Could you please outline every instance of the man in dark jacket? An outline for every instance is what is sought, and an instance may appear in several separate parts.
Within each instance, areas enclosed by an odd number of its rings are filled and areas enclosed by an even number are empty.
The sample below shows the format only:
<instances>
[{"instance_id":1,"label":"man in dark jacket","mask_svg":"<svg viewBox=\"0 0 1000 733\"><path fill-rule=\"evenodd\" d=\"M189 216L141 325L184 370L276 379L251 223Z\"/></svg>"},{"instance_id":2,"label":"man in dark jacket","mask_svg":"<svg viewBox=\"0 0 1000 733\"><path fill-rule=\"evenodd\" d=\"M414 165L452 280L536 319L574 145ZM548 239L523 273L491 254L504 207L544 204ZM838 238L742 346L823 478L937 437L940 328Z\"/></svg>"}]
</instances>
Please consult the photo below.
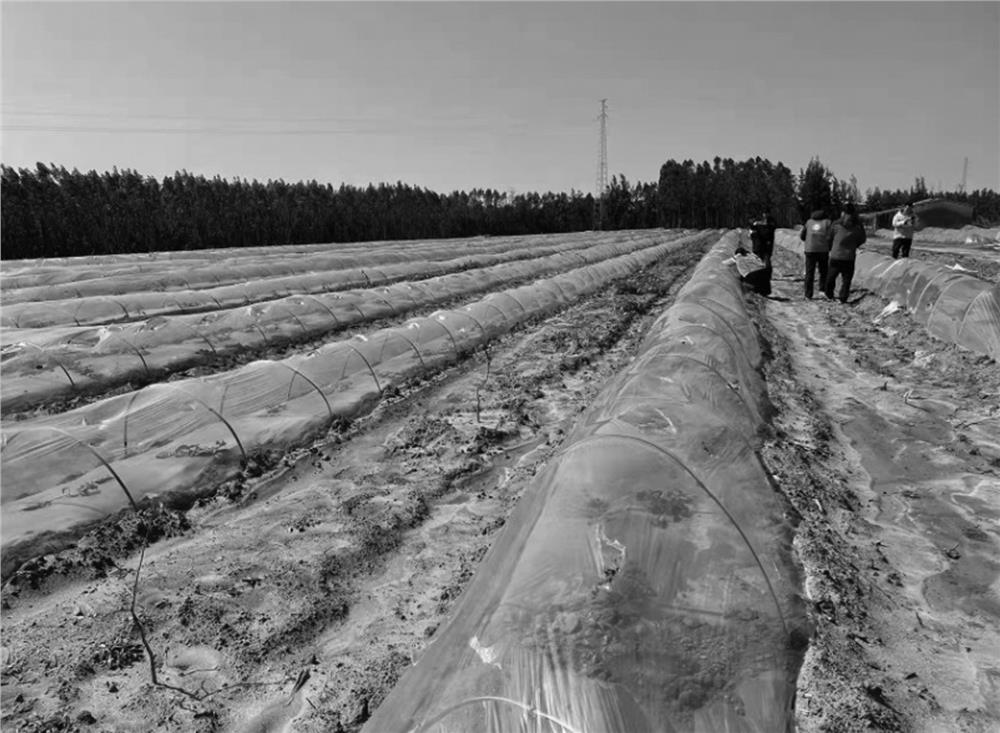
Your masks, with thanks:
<instances>
[{"instance_id":1,"label":"man in dark jacket","mask_svg":"<svg viewBox=\"0 0 1000 733\"><path fill-rule=\"evenodd\" d=\"M847 204L840 219L832 225L832 245L829 257L829 272L825 285L825 293L828 299L833 299L837 275L842 278L839 300L843 303L847 301L854 272L857 249L866 242L866 232L852 204Z\"/></svg>"},{"instance_id":2,"label":"man in dark jacket","mask_svg":"<svg viewBox=\"0 0 1000 733\"><path fill-rule=\"evenodd\" d=\"M832 223L821 208L812 212L810 218L803 227L800 233L800 239L804 242L805 270L804 295L808 299L812 299L814 278L817 268L819 272L819 284L822 289L825 285L828 274L828 266L829 254L832 237Z\"/></svg>"},{"instance_id":3,"label":"man in dark jacket","mask_svg":"<svg viewBox=\"0 0 1000 733\"><path fill-rule=\"evenodd\" d=\"M775 220L770 214L765 212L761 217L751 223L751 240L753 253L769 264L773 253L776 224Z\"/></svg>"},{"instance_id":4,"label":"man in dark jacket","mask_svg":"<svg viewBox=\"0 0 1000 733\"><path fill-rule=\"evenodd\" d=\"M770 263L763 260L757 255L746 251L741 239L737 244L733 259L742 282L749 286L760 295L769 296L771 291L771 268Z\"/></svg>"},{"instance_id":5,"label":"man in dark jacket","mask_svg":"<svg viewBox=\"0 0 1000 733\"><path fill-rule=\"evenodd\" d=\"M772 264L771 260L773 253L776 222L770 214L765 213L758 219L753 221L750 226L751 251L764 263L764 270L756 276L758 281L754 286L758 293L767 296L771 291Z\"/></svg>"}]
</instances>

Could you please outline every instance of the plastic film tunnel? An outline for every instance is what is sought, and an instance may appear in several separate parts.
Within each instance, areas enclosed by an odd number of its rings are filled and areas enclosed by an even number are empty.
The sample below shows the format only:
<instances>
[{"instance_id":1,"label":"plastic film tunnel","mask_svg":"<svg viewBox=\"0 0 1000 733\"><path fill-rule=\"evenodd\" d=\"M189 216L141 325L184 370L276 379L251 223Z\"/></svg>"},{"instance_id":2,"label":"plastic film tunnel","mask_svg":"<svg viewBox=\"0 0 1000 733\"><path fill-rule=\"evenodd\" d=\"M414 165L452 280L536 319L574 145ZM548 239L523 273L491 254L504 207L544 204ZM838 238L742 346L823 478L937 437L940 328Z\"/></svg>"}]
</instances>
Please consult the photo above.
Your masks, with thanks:
<instances>
[{"instance_id":1,"label":"plastic film tunnel","mask_svg":"<svg viewBox=\"0 0 1000 733\"><path fill-rule=\"evenodd\" d=\"M0 402L6 410L19 409L61 395L114 386L203 363L206 359L307 339L367 322L491 290L518 281L565 271L658 244L673 232L645 235L628 241L614 241L522 260L381 287L302 296L298 295L232 308L188 315L160 316L125 324L90 327L63 327L25 332L5 333L5 337L23 339L7 345L3 353L4 382L0 390Z\"/></svg>"},{"instance_id":2,"label":"plastic film tunnel","mask_svg":"<svg viewBox=\"0 0 1000 733\"><path fill-rule=\"evenodd\" d=\"M311 273L377 267L393 264L410 264L420 261L440 261L462 256L497 254L529 246L517 238L461 240L435 240L420 242L341 245L330 245L315 251L295 254L282 247L254 256L245 252L234 258L231 249L220 255L167 260L135 267L125 265L111 266L97 262L92 267L43 268L41 272L4 277L1 281L4 306L40 300L76 299L106 295L123 295L139 291L197 290L239 284L250 280L289 277ZM573 242L569 234L548 238L548 244Z\"/></svg>"},{"instance_id":3,"label":"plastic film tunnel","mask_svg":"<svg viewBox=\"0 0 1000 733\"><path fill-rule=\"evenodd\" d=\"M386 388L450 363L525 321L550 313L682 247L696 245L708 235L696 233L511 289L495 292L462 308L443 311L278 361L257 361L236 370L207 377L166 382L99 401L68 412L5 426L1 449L4 489L2 499L3 572L5 576L44 541L47 553L67 544L82 527L144 497L192 497L235 475L245 460L263 450L283 450L312 438L338 418L354 418L372 409Z\"/></svg>"},{"instance_id":4,"label":"plastic film tunnel","mask_svg":"<svg viewBox=\"0 0 1000 733\"><path fill-rule=\"evenodd\" d=\"M673 306L654 323L637 359L608 385L567 438L565 447L531 483L452 613L427 650L404 675L364 728L368 733L565 732L639 733L672 731L772 733L791 729L793 696L799 655L790 644L792 630L802 624L784 509L757 455L767 407L755 332L743 306L738 280L724 263L736 244L729 234L705 257Z\"/></svg>"},{"instance_id":5,"label":"plastic film tunnel","mask_svg":"<svg viewBox=\"0 0 1000 733\"><path fill-rule=\"evenodd\" d=\"M955 271L943 266L909 258L893 260L889 257L871 252L859 252L856 262L855 283L889 300L894 300L907 309L915 320L925 326L931 335L1000 362L1000 286ZM797 235L785 231L777 233L776 242L787 249L801 253L802 247Z\"/></svg>"},{"instance_id":6,"label":"plastic film tunnel","mask_svg":"<svg viewBox=\"0 0 1000 733\"><path fill-rule=\"evenodd\" d=\"M298 255L345 256L365 256L365 265L373 261L369 257L375 252L383 253L381 262L452 257L456 251L496 251L529 246L539 240L538 234L500 237L477 237L460 239L396 240L344 243L324 243L301 245L275 245L238 248L212 248L206 249L13 260L6 260L0 283L4 289L12 290L20 288L77 282L83 280L134 273L146 274L199 267L208 263L229 265L246 264L248 260L280 263ZM579 237L576 233L545 236L548 242L567 241Z\"/></svg>"},{"instance_id":7,"label":"plastic film tunnel","mask_svg":"<svg viewBox=\"0 0 1000 733\"><path fill-rule=\"evenodd\" d=\"M3 327L22 329L64 325L98 325L168 314L206 311L240 306L288 295L318 293L366 287L422 278L538 257L614 241L606 235L600 238L590 236L572 240L548 238L531 246L512 247L508 242L499 242L486 249L484 245L471 246L462 243L461 255L443 259L426 258L424 254L441 255L444 251L425 253L415 247L407 253L410 259L373 266L362 254L351 258L352 266L329 270L330 266L342 265L347 255L340 249L336 260L331 260L328 254L309 271L283 276L264 275L232 284L190 289L167 289L157 273L144 273L132 283L120 283L121 293L64 297L66 288L80 288L76 283L62 287L41 287L34 292L38 300L13 303L6 303L7 297L24 297L29 292L5 291L5 305L0 321ZM190 279L191 269L208 266L207 262L180 262L190 268L183 272Z\"/></svg>"}]
</instances>

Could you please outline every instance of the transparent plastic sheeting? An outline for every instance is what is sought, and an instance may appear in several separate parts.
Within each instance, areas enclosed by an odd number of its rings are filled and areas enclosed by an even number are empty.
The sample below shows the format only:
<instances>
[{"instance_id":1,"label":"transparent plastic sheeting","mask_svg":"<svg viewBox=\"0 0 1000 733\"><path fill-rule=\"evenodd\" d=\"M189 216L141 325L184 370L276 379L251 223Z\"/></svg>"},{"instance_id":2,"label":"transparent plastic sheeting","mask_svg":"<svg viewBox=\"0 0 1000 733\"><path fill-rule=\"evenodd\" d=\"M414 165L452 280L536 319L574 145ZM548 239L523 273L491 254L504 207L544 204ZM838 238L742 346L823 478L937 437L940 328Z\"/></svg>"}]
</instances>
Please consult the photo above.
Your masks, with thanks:
<instances>
[{"instance_id":1,"label":"transparent plastic sheeting","mask_svg":"<svg viewBox=\"0 0 1000 733\"><path fill-rule=\"evenodd\" d=\"M96 327L68 327L16 332L22 340L4 348L0 405L6 410L23 409L49 399L78 392L112 388L136 379L191 367L212 358L318 336L350 326L487 291L518 281L548 275L653 246L677 235L676 231L638 234L581 249L378 288L283 298L243 307L189 315L165 316L127 324Z\"/></svg>"},{"instance_id":2,"label":"transparent plastic sheeting","mask_svg":"<svg viewBox=\"0 0 1000 733\"><path fill-rule=\"evenodd\" d=\"M314 252L291 254L280 248L268 253L252 256L238 249L223 250L223 256L170 260L138 266L101 262L55 269L50 265L40 265L41 272L5 277L1 280L4 306L29 301L69 299L103 295L115 295L139 291L160 291L201 289L240 283L250 280L316 272L412 262L421 259L434 261L454 258L458 253L471 254L498 252L530 246L530 237L392 242L379 245L329 245ZM557 241L572 241L573 235L565 234L553 237ZM33 278L41 282L31 284Z\"/></svg>"},{"instance_id":3,"label":"transparent plastic sheeting","mask_svg":"<svg viewBox=\"0 0 1000 733\"><path fill-rule=\"evenodd\" d=\"M704 259L673 305L653 325L636 360L607 386L566 439L565 447L530 484L444 626L363 728L369 733L518 733L779 732L791 729L794 682L800 656L790 649L790 629L800 624L801 610L795 603L797 580L790 562L790 528L783 522L783 507L755 451L765 430L766 394L758 369L762 355L733 270L726 263L736 245L735 235L726 235Z\"/></svg>"},{"instance_id":4,"label":"transparent plastic sheeting","mask_svg":"<svg viewBox=\"0 0 1000 733\"><path fill-rule=\"evenodd\" d=\"M310 294L389 284L394 282L432 277L444 274L570 251L612 241L624 241L632 235L600 236L589 234L570 239L537 237L528 246L510 247L508 242L494 244L491 251L478 251L478 247L459 250L463 255L445 260L423 258L421 250L416 248L409 252L410 260L394 263L344 269L320 270L277 277L264 277L227 285L191 290L162 290L155 278L145 278L152 283L151 287L113 295L96 295L63 299L43 299L5 305L0 316L0 325L8 329L34 329L60 325L100 325L175 313L200 312L236 307L295 294ZM54 288L39 288L39 292L62 294L67 287L59 286ZM188 275L209 262L187 262ZM18 337L18 331L3 333L4 343Z\"/></svg>"},{"instance_id":5,"label":"transparent plastic sheeting","mask_svg":"<svg viewBox=\"0 0 1000 733\"><path fill-rule=\"evenodd\" d=\"M894 260L889 257L871 252L858 252L854 283L904 306L919 323L923 324L931 335L1000 362L1000 286L955 271L943 266L908 258ZM776 237L776 243L788 249L802 253L802 244L797 235L782 230Z\"/></svg>"},{"instance_id":6,"label":"transparent plastic sheeting","mask_svg":"<svg viewBox=\"0 0 1000 733\"><path fill-rule=\"evenodd\" d=\"M184 261L192 262L212 260L217 262L221 258L232 257L238 253L250 256L269 255L283 256L328 251L332 248L357 250L367 247L378 247L401 244L401 240L381 240L366 242L342 243L320 243L289 245L269 245L246 247L211 248L192 250L176 250L62 257L17 259L4 261L5 269L11 278L53 272L68 268L105 267L110 263L124 267L130 267L136 270L158 266L171 262ZM405 240L410 243L417 244L428 241L443 241L439 240ZM486 237L475 237L472 241L486 239ZM30 282L26 284L42 284Z\"/></svg>"},{"instance_id":7,"label":"transparent plastic sheeting","mask_svg":"<svg viewBox=\"0 0 1000 733\"><path fill-rule=\"evenodd\" d=\"M188 282L214 286L219 275L226 276L223 268L251 266L255 267L270 266L274 271L255 276L268 277L319 269L336 269L374 263L370 255L376 255L378 265L417 259L448 259L458 252L486 252L528 246L529 237L505 237L398 241L247 248L235 248L157 253L150 260L141 255L109 255L75 258L4 261L4 274L0 282L6 296L14 297L18 289L87 283L88 287L96 285L95 281L113 278L107 292L131 292L137 275L139 283L166 288L186 287ZM207 276L195 274L194 281L189 279L193 271L207 267L213 268Z\"/></svg>"},{"instance_id":8,"label":"transparent plastic sheeting","mask_svg":"<svg viewBox=\"0 0 1000 733\"><path fill-rule=\"evenodd\" d=\"M404 243L398 240L346 243L322 243L303 245L276 245L163 251L9 260L4 260L4 271L0 279L4 287L16 288L73 281L64 279L69 269L96 276L114 266L117 274L129 272L150 272L188 265L195 265L247 257L284 257L336 250L340 253L356 253L367 248L395 247ZM410 244L419 245L429 240L406 240ZM464 242L473 240L454 240Z\"/></svg>"},{"instance_id":9,"label":"transparent plastic sheeting","mask_svg":"<svg viewBox=\"0 0 1000 733\"><path fill-rule=\"evenodd\" d=\"M144 290L113 295L101 295L61 300L42 300L5 306L0 325L10 328L37 328L58 325L96 325L182 312L214 310L245 305L289 295L325 292L390 283L402 280L424 278L464 270L550 254L592 244L593 241L578 240L571 242L539 242L532 246L493 252L467 253L460 257L444 260L421 259L419 252L413 252L414 260L371 267L316 271L280 277L267 277L235 284L194 290Z\"/></svg>"},{"instance_id":10,"label":"transparent plastic sheeting","mask_svg":"<svg viewBox=\"0 0 1000 733\"><path fill-rule=\"evenodd\" d=\"M298 255L325 254L363 254L373 251L404 251L410 255L425 247L447 253L456 249L483 248L484 252L501 247L523 247L539 240L541 236L551 240L573 238L587 233L574 232L549 235L521 235L497 237L479 236L468 238L417 240L385 240L347 243L321 243L301 245L277 245L186 250L10 260L4 260L0 283L3 288L15 288L75 281L82 278L70 275L67 271L82 273L90 272L90 277L99 277L113 265L119 274L160 271L210 264L246 262L248 258L277 261Z\"/></svg>"},{"instance_id":11,"label":"transparent plastic sheeting","mask_svg":"<svg viewBox=\"0 0 1000 733\"><path fill-rule=\"evenodd\" d=\"M278 361L262 361L222 374L158 384L54 416L12 424L3 431L2 545L4 574L40 546L57 547L82 526L126 506L126 494L138 501L147 496L195 495L238 471L242 459L258 450L282 450L305 441L339 418L353 418L370 410L386 388L441 366L507 332L518 323L548 314L679 249L703 242L711 234L694 234L488 296L462 308L435 314Z\"/></svg>"}]
</instances>

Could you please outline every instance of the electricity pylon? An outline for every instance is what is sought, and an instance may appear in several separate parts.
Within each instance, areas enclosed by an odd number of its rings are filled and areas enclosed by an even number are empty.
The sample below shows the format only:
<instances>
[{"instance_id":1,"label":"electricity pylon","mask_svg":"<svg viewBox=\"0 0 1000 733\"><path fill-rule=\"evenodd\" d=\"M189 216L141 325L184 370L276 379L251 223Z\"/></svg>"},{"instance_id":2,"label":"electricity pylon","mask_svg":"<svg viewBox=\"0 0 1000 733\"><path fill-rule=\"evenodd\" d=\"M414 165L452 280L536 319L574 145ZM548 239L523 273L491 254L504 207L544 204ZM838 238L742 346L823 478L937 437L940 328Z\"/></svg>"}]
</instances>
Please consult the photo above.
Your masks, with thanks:
<instances>
[{"instance_id":1,"label":"electricity pylon","mask_svg":"<svg viewBox=\"0 0 1000 733\"><path fill-rule=\"evenodd\" d=\"M607 139L607 98L601 100L601 113L599 117L600 125L600 133L598 151L598 161L594 200L594 231L603 229L605 210L605 195L608 184Z\"/></svg>"}]
</instances>

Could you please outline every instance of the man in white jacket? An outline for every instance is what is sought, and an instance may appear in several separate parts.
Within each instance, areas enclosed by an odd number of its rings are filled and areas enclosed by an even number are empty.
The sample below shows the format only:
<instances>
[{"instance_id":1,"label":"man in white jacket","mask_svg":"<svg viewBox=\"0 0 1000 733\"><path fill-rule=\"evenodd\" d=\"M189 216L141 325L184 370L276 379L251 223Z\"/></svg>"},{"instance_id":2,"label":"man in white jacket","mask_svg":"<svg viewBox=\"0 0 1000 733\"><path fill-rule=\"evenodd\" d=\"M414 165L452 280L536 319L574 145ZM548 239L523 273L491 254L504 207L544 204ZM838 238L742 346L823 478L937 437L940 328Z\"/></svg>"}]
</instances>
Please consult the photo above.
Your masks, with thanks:
<instances>
[{"instance_id":1,"label":"man in white jacket","mask_svg":"<svg viewBox=\"0 0 1000 733\"><path fill-rule=\"evenodd\" d=\"M911 202L907 202L894 216L892 222L894 230L892 249L892 259L909 257L915 225L915 217L913 211L913 206Z\"/></svg>"}]
</instances>

